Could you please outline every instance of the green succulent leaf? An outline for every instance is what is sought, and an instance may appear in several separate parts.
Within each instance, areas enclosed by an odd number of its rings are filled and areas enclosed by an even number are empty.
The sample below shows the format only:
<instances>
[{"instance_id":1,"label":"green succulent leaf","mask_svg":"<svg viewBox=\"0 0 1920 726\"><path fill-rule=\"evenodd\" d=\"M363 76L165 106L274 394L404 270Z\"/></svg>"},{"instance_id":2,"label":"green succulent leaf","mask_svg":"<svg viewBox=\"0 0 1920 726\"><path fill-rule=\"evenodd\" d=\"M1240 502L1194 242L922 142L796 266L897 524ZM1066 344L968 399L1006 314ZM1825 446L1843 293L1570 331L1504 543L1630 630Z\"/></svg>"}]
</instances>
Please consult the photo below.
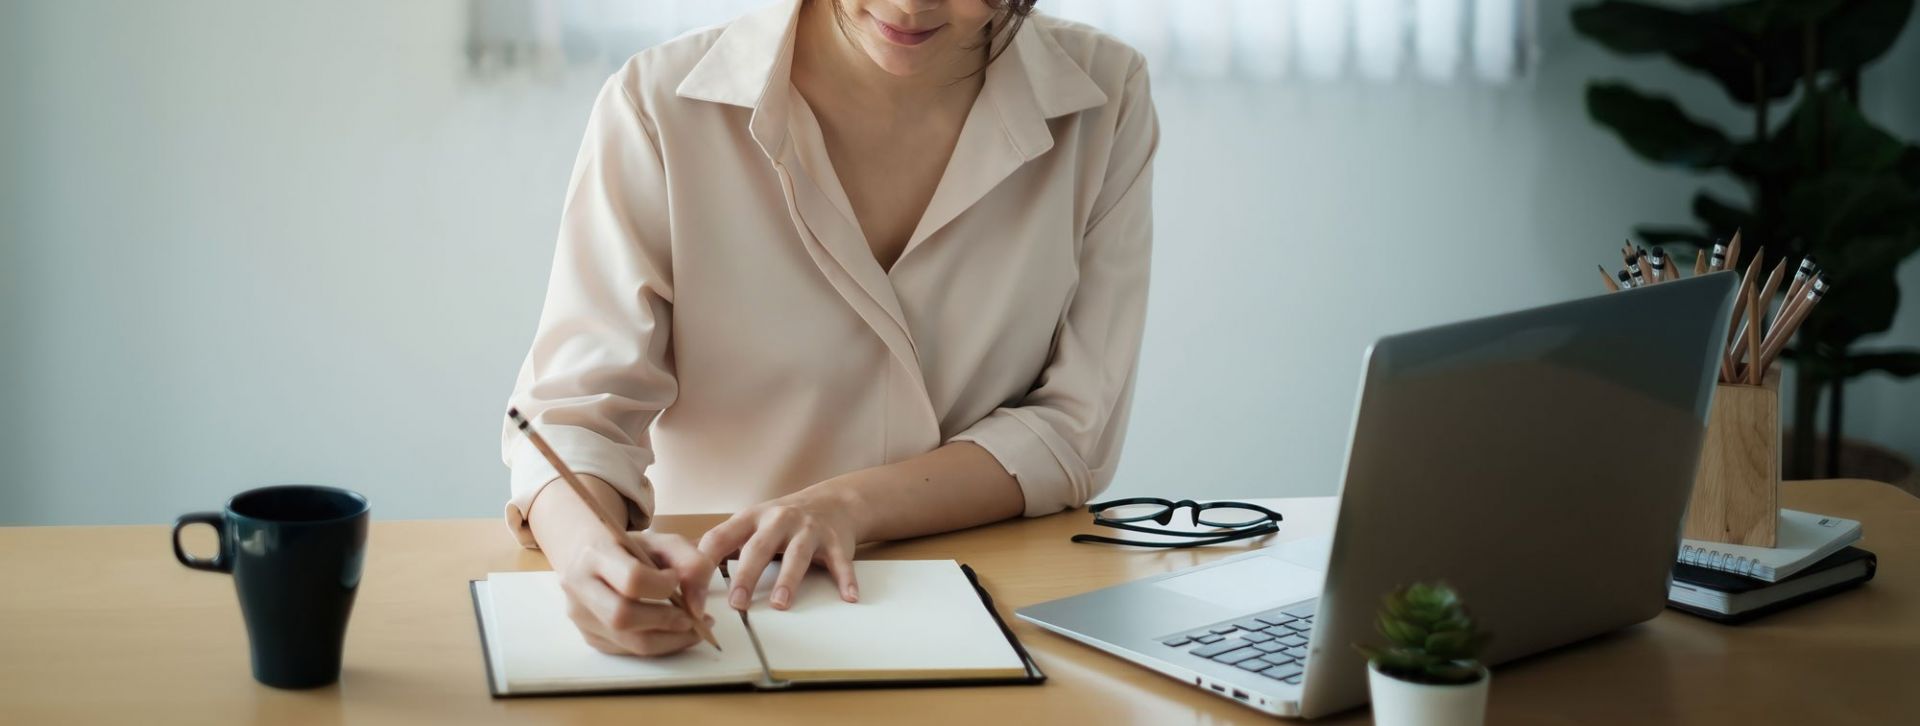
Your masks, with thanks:
<instances>
[{"instance_id":1,"label":"green succulent leaf","mask_svg":"<svg viewBox=\"0 0 1920 726\"><path fill-rule=\"evenodd\" d=\"M1425 642L1427 634L1423 628L1411 622L1394 618L1382 617L1379 624L1381 632L1393 643L1404 646L1417 646Z\"/></svg>"},{"instance_id":2,"label":"green succulent leaf","mask_svg":"<svg viewBox=\"0 0 1920 726\"><path fill-rule=\"evenodd\" d=\"M1426 677L1432 682L1440 684L1463 684L1475 682L1481 677L1481 670L1477 665L1452 662L1445 662L1428 665L1425 670Z\"/></svg>"},{"instance_id":3,"label":"green succulent leaf","mask_svg":"<svg viewBox=\"0 0 1920 726\"><path fill-rule=\"evenodd\" d=\"M1477 668L1472 661L1487 640L1487 635L1476 630L1457 593L1443 584L1416 583L1390 593L1384 598L1375 628L1391 643L1386 649L1360 644L1354 646L1382 670L1397 677L1426 682L1436 682L1434 673L1452 674L1455 662L1471 670Z\"/></svg>"},{"instance_id":4,"label":"green succulent leaf","mask_svg":"<svg viewBox=\"0 0 1920 726\"><path fill-rule=\"evenodd\" d=\"M1586 103L1589 115L1597 122L1613 131L1632 149L1644 158L1661 164L1692 169L1710 169L1724 165L1733 156L1734 146L1723 132L1690 117L1671 99L1642 93L1622 83L1614 82L1596 82L1586 90Z\"/></svg>"},{"instance_id":5,"label":"green succulent leaf","mask_svg":"<svg viewBox=\"0 0 1920 726\"><path fill-rule=\"evenodd\" d=\"M1443 660L1453 660L1471 657L1470 647L1473 643L1472 633L1463 631L1432 632L1425 641L1424 647L1427 652Z\"/></svg>"}]
</instances>

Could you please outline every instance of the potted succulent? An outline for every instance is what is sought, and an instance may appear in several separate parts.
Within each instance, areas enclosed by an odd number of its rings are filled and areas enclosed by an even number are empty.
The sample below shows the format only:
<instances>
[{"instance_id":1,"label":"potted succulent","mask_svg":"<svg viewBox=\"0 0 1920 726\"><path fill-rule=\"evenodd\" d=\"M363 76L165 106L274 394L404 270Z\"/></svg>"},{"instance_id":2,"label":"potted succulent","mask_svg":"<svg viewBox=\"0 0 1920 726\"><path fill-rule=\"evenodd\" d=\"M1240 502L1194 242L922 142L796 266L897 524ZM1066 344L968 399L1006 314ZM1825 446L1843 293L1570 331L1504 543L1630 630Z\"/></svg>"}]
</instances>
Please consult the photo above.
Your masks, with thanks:
<instances>
[{"instance_id":1,"label":"potted succulent","mask_svg":"<svg viewBox=\"0 0 1920 726\"><path fill-rule=\"evenodd\" d=\"M1477 726L1483 723L1491 674L1477 659L1490 634L1478 631L1457 593L1445 584L1415 584L1397 590L1386 596L1376 626L1390 644L1384 648L1355 644L1369 660L1369 682L1374 720L1382 726Z\"/></svg>"}]
</instances>

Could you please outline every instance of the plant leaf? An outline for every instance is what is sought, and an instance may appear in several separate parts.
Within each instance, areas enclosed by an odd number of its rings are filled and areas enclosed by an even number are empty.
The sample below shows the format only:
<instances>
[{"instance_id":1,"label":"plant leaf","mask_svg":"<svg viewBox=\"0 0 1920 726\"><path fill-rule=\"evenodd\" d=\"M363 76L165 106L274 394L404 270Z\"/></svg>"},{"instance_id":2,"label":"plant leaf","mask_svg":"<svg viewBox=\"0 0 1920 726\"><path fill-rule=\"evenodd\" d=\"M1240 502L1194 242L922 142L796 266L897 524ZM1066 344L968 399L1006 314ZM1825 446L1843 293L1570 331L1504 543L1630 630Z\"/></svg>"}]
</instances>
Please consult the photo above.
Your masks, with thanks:
<instances>
[{"instance_id":1,"label":"plant leaf","mask_svg":"<svg viewBox=\"0 0 1920 726\"><path fill-rule=\"evenodd\" d=\"M1752 212L1721 200L1708 191L1702 190L1693 198L1692 209L1693 213L1713 229L1738 229L1751 226L1753 219Z\"/></svg>"},{"instance_id":2,"label":"plant leaf","mask_svg":"<svg viewBox=\"0 0 1920 726\"><path fill-rule=\"evenodd\" d=\"M1778 138L1789 141L1796 168L1810 172L1817 170L1867 172L1882 172L1902 163L1909 148L1905 144L1864 117L1855 104L1842 93L1830 89L1817 92L1799 103L1787 122L1775 133Z\"/></svg>"},{"instance_id":3,"label":"plant leaf","mask_svg":"<svg viewBox=\"0 0 1920 726\"><path fill-rule=\"evenodd\" d=\"M1801 335L1820 346L1842 351L1864 336L1885 331L1890 328L1899 304L1900 292L1891 270L1884 270L1876 274L1861 270L1837 282L1826 294L1821 303L1812 309L1801 329Z\"/></svg>"},{"instance_id":4,"label":"plant leaf","mask_svg":"<svg viewBox=\"0 0 1920 726\"><path fill-rule=\"evenodd\" d=\"M1821 21L1817 63L1819 68L1844 73L1853 71L1880 57L1892 47L1906 26L1914 4L1914 0L1865 0L1846 4Z\"/></svg>"},{"instance_id":5,"label":"plant leaf","mask_svg":"<svg viewBox=\"0 0 1920 726\"><path fill-rule=\"evenodd\" d=\"M1742 26L1754 21L1716 9L1690 12L1623 0L1608 0L1575 9L1572 18L1576 31L1625 56L1663 53L1681 65L1712 77L1728 95L1743 104L1752 105L1761 95L1773 100L1791 94L1799 77L1798 68L1801 61L1797 38L1777 31L1759 35ZM1766 69L1764 90L1756 94L1754 72L1756 65Z\"/></svg>"},{"instance_id":6,"label":"plant leaf","mask_svg":"<svg viewBox=\"0 0 1920 726\"><path fill-rule=\"evenodd\" d=\"M1472 635L1469 631L1457 631L1436 632L1429 635L1424 644L1426 651L1436 657L1445 660L1453 660L1471 657L1470 647L1472 643Z\"/></svg>"},{"instance_id":7,"label":"plant leaf","mask_svg":"<svg viewBox=\"0 0 1920 726\"><path fill-rule=\"evenodd\" d=\"M1436 683L1454 685L1471 683L1477 681L1480 676L1480 671L1477 665L1468 663L1444 662L1430 665L1424 669L1426 677Z\"/></svg>"},{"instance_id":8,"label":"plant leaf","mask_svg":"<svg viewBox=\"0 0 1920 726\"><path fill-rule=\"evenodd\" d=\"M1725 6L1719 9L1719 16L1743 32L1754 35L1762 35L1797 30L1807 23L1821 20L1846 4L1849 0L1753 0L1746 2Z\"/></svg>"},{"instance_id":9,"label":"plant leaf","mask_svg":"<svg viewBox=\"0 0 1920 726\"><path fill-rule=\"evenodd\" d=\"M1572 23L1577 32L1618 53L1629 55L1660 53L1671 55L1696 51L1700 48L1703 31L1693 14L1653 5L1615 0L1575 8L1571 15Z\"/></svg>"},{"instance_id":10,"label":"plant leaf","mask_svg":"<svg viewBox=\"0 0 1920 726\"><path fill-rule=\"evenodd\" d=\"M1673 227L1659 227L1644 226L1633 229L1634 236L1649 246L1706 248L1711 245L1712 239L1708 236L1692 229Z\"/></svg>"},{"instance_id":11,"label":"plant leaf","mask_svg":"<svg viewBox=\"0 0 1920 726\"><path fill-rule=\"evenodd\" d=\"M1801 181L1793 188L1786 200L1785 210L1797 233L1806 239L1811 249L1831 268L1847 260L1846 247L1856 237L1897 236L1909 233L1920 218L1920 193L1893 175L1836 172Z\"/></svg>"},{"instance_id":12,"label":"plant leaf","mask_svg":"<svg viewBox=\"0 0 1920 726\"><path fill-rule=\"evenodd\" d=\"M1622 83L1614 82L1597 82L1587 86L1586 103L1589 115L1598 123L1610 129L1640 156L1657 163L1693 169L1709 169L1724 165L1733 153L1733 146L1724 133L1686 115L1678 105L1668 98L1644 94Z\"/></svg>"},{"instance_id":13,"label":"plant leaf","mask_svg":"<svg viewBox=\"0 0 1920 726\"><path fill-rule=\"evenodd\" d=\"M1417 647L1423 644L1427 637L1427 632L1415 624L1400 620L1383 617L1380 622L1380 627L1383 633L1393 644L1409 647Z\"/></svg>"}]
</instances>

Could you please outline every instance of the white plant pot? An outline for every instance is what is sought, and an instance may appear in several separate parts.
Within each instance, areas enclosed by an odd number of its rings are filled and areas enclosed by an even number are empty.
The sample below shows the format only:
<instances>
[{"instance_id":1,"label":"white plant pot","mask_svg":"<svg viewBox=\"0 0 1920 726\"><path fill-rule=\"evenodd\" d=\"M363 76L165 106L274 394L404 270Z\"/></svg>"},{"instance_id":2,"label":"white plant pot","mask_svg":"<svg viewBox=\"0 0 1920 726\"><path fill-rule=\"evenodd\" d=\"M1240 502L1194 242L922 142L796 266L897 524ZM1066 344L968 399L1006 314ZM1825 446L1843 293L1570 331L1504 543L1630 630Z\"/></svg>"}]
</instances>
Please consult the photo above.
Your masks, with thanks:
<instances>
[{"instance_id":1,"label":"white plant pot","mask_svg":"<svg viewBox=\"0 0 1920 726\"><path fill-rule=\"evenodd\" d=\"M1481 678L1470 684L1456 685L1436 685L1408 682L1383 673L1369 662L1369 679L1373 717L1377 726L1480 726L1484 724L1487 697L1491 676L1483 666Z\"/></svg>"}]
</instances>

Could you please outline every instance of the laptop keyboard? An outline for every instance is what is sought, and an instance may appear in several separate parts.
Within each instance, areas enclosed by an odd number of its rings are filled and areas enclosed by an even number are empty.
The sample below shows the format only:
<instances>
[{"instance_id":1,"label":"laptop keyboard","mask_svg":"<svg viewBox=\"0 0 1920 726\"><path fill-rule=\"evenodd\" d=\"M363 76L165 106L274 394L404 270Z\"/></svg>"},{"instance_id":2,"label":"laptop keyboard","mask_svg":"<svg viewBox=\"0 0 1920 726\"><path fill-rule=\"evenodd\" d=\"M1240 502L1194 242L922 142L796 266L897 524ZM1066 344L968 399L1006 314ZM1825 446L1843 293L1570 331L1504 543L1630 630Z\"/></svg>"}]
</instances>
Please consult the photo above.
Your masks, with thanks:
<instances>
[{"instance_id":1,"label":"laptop keyboard","mask_svg":"<svg viewBox=\"0 0 1920 726\"><path fill-rule=\"evenodd\" d=\"M1162 638L1162 645L1183 650L1193 656L1232 666L1289 684L1299 684L1304 674L1309 642L1317 601L1309 601Z\"/></svg>"}]
</instances>

